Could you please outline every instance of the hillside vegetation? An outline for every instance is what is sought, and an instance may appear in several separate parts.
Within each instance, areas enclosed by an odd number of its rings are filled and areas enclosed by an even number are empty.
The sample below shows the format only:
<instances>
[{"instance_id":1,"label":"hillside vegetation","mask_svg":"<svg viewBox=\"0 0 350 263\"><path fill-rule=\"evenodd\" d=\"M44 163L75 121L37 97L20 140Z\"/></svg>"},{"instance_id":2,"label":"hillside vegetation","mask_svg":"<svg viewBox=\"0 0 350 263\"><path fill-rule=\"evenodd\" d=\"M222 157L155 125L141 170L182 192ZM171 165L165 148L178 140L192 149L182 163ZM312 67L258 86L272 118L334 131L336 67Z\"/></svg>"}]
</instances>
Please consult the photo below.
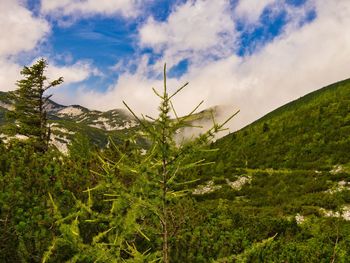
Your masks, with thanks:
<instances>
[{"instance_id":1,"label":"hillside vegetation","mask_svg":"<svg viewBox=\"0 0 350 263\"><path fill-rule=\"evenodd\" d=\"M327 262L340 260L339 251L350 251L348 235L350 230L350 154L350 80L345 80L316 91L283 106L244 128L217 141L211 145L213 151L202 155L216 163L209 167L193 170L183 177L198 180L188 187L195 189L192 196L198 208L193 217L189 217L194 235L189 239L195 250L193 262L203 262L214 254L223 256L220 262L234 262L238 259L233 256L227 257L228 251L233 251L237 254L248 249L252 244L252 240L264 240L275 235L273 241L254 251L247 257L249 262ZM216 247L208 240L219 240ZM205 255L200 261L197 255Z\"/></svg>"},{"instance_id":2,"label":"hillside vegetation","mask_svg":"<svg viewBox=\"0 0 350 263\"><path fill-rule=\"evenodd\" d=\"M216 158L232 166L239 167L262 168L285 168L312 169L316 170L329 169L334 165L349 163L350 157L350 80L344 80L316 91L283 106L244 128L221 139L214 146L220 148Z\"/></svg>"},{"instance_id":3,"label":"hillside vegetation","mask_svg":"<svg viewBox=\"0 0 350 263\"><path fill-rule=\"evenodd\" d=\"M80 106L63 106L50 101L49 120L55 141L60 140L67 148L64 154L51 145L45 153L37 152L30 142L2 136L0 142L0 262L195 262L348 262L350 253L350 80L345 80L309 94L270 113L245 128L207 145L208 140L221 128L217 123L209 133L203 134L193 142L178 143L173 136L193 122L211 119L211 109L175 120L170 119L170 97L164 88L161 98L159 117L153 122L137 121L137 117L118 110L107 112L91 111ZM4 133L9 122L4 117L12 102L6 93L0 93L0 123Z\"/></svg>"}]
</instances>

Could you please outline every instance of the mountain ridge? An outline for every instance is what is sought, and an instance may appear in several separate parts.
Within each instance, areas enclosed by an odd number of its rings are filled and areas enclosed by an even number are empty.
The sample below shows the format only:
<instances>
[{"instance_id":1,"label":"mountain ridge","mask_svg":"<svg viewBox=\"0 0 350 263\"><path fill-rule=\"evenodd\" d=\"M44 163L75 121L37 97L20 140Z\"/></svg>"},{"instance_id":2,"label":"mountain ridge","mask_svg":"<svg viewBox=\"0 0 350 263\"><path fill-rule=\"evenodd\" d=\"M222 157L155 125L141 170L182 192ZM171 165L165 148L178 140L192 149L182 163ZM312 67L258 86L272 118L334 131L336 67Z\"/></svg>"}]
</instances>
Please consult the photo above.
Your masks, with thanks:
<instances>
[{"instance_id":1,"label":"mountain ridge","mask_svg":"<svg viewBox=\"0 0 350 263\"><path fill-rule=\"evenodd\" d=\"M91 110L85 107L78 105L70 105L66 106L55 102L53 100L49 99L46 107L48 114L49 123L52 128L52 134L51 143L57 147L61 152L68 153L68 146L74 138L75 134L79 133L89 138L92 142L100 147L106 146L110 137L116 140L120 140L120 137L124 137L124 130L129 130L133 132L133 127L137 128L138 125L134 117L125 110L121 109L116 109L105 112L95 110ZM6 133L6 112L13 109L13 102L11 99L11 92L0 92L0 133L3 141L12 137ZM113 133L116 132L117 136Z\"/></svg>"},{"instance_id":2,"label":"mountain ridge","mask_svg":"<svg viewBox=\"0 0 350 263\"><path fill-rule=\"evenodd\" d=\"M317 90L278 108L240 130L230 134L218 140L216 146L226 153L222 155L225 161L230 162L238 166L256 168L311 168L330 167L334 165L350 162L350 156L347 150L350 146L350 79L345 79Z\"/></svg>"},{"instance_id":3,"label":"mountain ridge","mask_svg":"<svg viewBox=\"0 0 350 263\"><path fill-rule=\"evenodd\" d=\"M326 129L337 140L338 133L344 140L350 121L350 79L345 79L309 93L274 110L241 129L217 140L216 145L225 153L222 159L241 167L252 165L252 168L261 167L265 168L272 167L279 168L283 166L290 167L298 167L297 159L298 150L303 159L306 155L313 156L309 161L309 166L318 166L314 151L321 153L322 149L316 143L322 143L329 146L333 140L322 129ZM122 109L116 109L105 111L91 110L79 105L71 105L65 106L49 100L48 109L49 119L57 138L67 145L73 138L75 133L80 133L90 138L93 142L101 147L107 145L108 138L112 137L118 141L137 131L138 123L130 113ZM211 120L213 114L219 112L219 106L195 113L189 121L195 124ZM5 113L12 108L8 92L0 92L0 124L4 124ZM341 159L350 159L346 153L344 158L338 157L338 161L334 160L323 161L323 165L329 167L339 162L344 163ZM285 136L296 139L294 146L283 140ZM335 121L339 130L335 131L329 127ZM340 148L350 147L350 142L346 141ZM305 139L300 139L300 133L304 134ZM285 155L284 159L275 157ZM266 156L270 156L271 160L267 161ZM321 132L316 129L318 124ZM273 145L273 139L278 146ZM310 145L312 141L317 145ZM261 153L267 155L262 158ZM265 151L270 148L271 152ZM246 164L247 159L251 160Z\"/></svg>"}]
</instances>

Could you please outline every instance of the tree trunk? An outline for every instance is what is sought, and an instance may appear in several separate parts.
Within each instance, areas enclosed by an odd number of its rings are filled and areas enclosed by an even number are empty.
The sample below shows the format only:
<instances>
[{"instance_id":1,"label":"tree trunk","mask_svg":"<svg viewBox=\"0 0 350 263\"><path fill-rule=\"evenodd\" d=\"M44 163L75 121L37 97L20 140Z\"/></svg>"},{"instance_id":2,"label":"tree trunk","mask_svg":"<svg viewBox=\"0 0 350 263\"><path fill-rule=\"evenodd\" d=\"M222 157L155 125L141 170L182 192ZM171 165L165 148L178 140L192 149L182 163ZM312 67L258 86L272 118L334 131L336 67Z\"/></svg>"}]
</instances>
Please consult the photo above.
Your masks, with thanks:
<instances>
[{"instance_id":1,"label":"tree trunk","mask_svg":"<svg viewBox=\"0 0 350 263\"><path fill-rule=\"evenodd\" d=\"M163 250L162 248L163 254L163 262L165 263L169 263L169 257L168 238L167 219L168 218L167 211L167 202L166 198L167 188L167 164L165 156L163 156L163 169L162 173L163 179L163 184L162 188L163 192L162 201L163 208L162 206L163 219L162 223L163 231Z\"/></svg>"}]
</instances>

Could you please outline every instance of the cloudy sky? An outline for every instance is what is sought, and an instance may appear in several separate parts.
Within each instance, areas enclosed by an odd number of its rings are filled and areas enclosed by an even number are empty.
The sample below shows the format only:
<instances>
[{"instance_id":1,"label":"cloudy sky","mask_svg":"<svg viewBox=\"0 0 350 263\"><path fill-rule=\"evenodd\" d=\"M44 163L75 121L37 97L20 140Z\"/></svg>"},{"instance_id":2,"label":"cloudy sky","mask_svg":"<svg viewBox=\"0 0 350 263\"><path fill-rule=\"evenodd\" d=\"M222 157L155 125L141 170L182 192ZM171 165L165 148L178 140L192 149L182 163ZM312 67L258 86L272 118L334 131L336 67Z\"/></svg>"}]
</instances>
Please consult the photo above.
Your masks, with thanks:
<instances>
[{"instance_id":1,"label":"cloudy sky","mask_svg":"<svg viewBox=\"0 0 350 263\"><path fill-rule=\"evenodd\" d=\"M154 114L158 102L151 88L162 88L162 66L167 63L169 88L173 90L188 81L189 85L174 103L180 114L185 114L198 102L205 101L202 108L223 104L229 113L240 108L240 115L232 121L231 129L242 127L287 102L328 84L350 77L350 0L342 0L158 0L0 0L0 91L15 90L15 83L20 77L19 72L23 65L29 65L38 58L45 57L49 63L47 74L52 78L64 76L65 84L51 90L54 100L63 104L78 104L94 109L105 110L122 107L122 100L126 100L138 113Z\"/></svg>"}]
</instances>

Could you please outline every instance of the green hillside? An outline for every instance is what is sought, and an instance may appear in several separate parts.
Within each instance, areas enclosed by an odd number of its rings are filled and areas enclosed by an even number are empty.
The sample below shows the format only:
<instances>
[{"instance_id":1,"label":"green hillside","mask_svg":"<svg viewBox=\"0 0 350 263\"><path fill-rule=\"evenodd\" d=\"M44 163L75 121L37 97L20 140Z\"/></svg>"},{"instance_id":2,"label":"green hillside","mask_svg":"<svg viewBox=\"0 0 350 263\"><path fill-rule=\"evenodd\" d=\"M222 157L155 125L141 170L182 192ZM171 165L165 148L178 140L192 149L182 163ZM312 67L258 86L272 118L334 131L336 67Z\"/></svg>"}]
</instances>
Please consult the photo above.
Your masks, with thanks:
<instances>
[{"instance_id":1,"label":"green hillside","mask_svg":"<svg viewBox=\"0 0 350 263\"><path fill-rule=\"evenodd\" d=\"M168 202L170 262L333 262L346 262L350 256L350 152L350 80L345 80L311 93L272 112L248 126L203 148L183 148L189 151L174 172L174 195ZM140 126L132 126L130 116L119 110L105 112L91 111L80 106L64 106L53 103L49 111L55 140L69 145L70 152L64 155L52 149L43 155L36 154L29 146L0 144L0 237L0 258L0 262L41 262L42 256L51 253L49 262L66 262L75 255L79 256L78 262L95 262L96 257L110 245L119 237L124 235L128 244L134 244L143 253L157 253L161 248L158 222L154 227L152 222L156 217L146 209L145 200L159 200L157 187L163 183L153 176L160 171L157 159L149 161L152 156L158 158L158 153L138 148L141 140L133 140L136 134L143 136L140 132ZM211 118L211 109L192 115L188 122L195 123ZM0 119L10 103L3 92L0 96ZM135 261L126 249L120 254L130 262L151 262L151 260ZM105 148L108 135L119 143ZM214 163L206 165L192 165L203 158ZM110 234L116 229L121 230L116 235Z\"/></svg>"},{"instance_id":2,"label":"green hillside","mask_svg":"<svg viewBox=\"0 0 350 263\"><path fill-rule=\"evenodd\" d=\"M213 262L242 262L230 255L236 255L246 249L254 242L277 235L272 242L255 250L244 262L338 262L343 262L339 250L349 251L350 209L350 80L345 80L318 90L279 108L244 128L213 143L210 148L218 150L203 155L215 162L212 166L193 170L184 176L196 180L190 187L194 201L187 206L196 206L186 218L192 235L188 234L188 229L183 230L177 239L178 251L185 249L187 240L192 247L190 255L176 255L184 261L203 262L207 259L221 259Z\"/></svg>"},{"instance_id":3,"label":"green hillside","mask_svg":"<svg viewBox=\"0 0 350 263\"><path fill-rule=\"evenodd\" d=\"M235 167L266 168L290 168L317 169L327 169L337 164L347 164L350 160L350 80L348 79L323 88L285 105L270 113L239 131L229 135L218 141L215 145L220 149L217 158Z\"/></svg>"}]
</instances>

